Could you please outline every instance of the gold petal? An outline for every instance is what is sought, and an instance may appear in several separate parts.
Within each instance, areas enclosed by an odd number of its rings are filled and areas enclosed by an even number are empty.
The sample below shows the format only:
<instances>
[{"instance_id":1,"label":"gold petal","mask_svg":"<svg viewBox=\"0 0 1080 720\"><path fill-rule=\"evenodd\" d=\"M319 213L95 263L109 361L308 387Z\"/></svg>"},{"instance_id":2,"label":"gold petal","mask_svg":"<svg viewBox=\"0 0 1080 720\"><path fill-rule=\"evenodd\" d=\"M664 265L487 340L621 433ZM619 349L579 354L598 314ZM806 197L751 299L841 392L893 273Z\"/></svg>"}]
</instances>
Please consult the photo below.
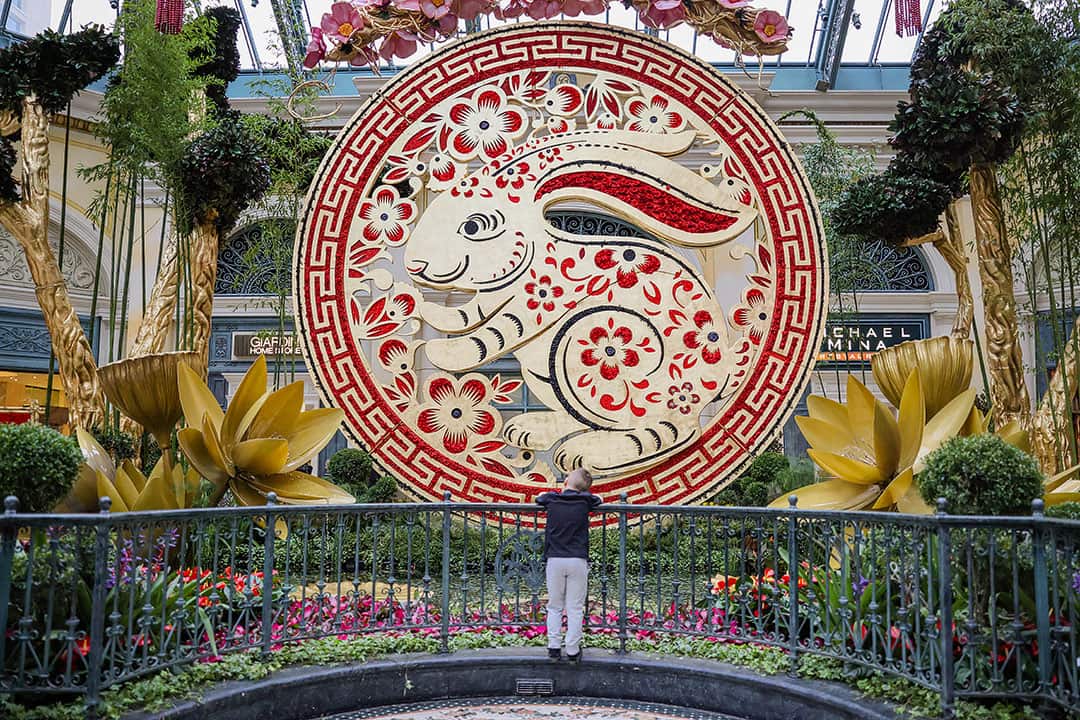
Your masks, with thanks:
<instances>
[{"instance_id":1,"label":"gold petal","mask_svg":"<svg viewBox=\"0 0 1080 720\"><path fill-rule=\"evenodd\" d=\"M216 484L225 482L229 476L224 468L216 463L208 450L203 433L194 428L183 428L177 434L178 443L183 454L197 471L208 480Z\"/></svg>"},{"instance_id":2,"label":"gold petal","mask_svg":"<svg viewBox=\"0 0 1080 720\"><path fill-rule=\"evenodd\" d=\"M297 381L270 394L260 408L249 427L246 436L250 438L287 437L292 433L303 409L304 395L304 381Z\"/></svg>"},{"instance_id":3,"label":"gold petal","mask_svg":"<svg viewBox=\"0 0 1080 720\"><path fill-rule=\"evenodd\" d=\"M919 492L917 485L914 482L907 492L897 500L896 504L898 512L909 514L923 515L930 514L935 510L924 501Z\"/></svg>"},{"instance_id":4,"label":"gold petal","mask_svg":"<svg viewBox=\"0 0 1080 720\"><path fill-rule=\"evenodd\" d=\"M111 512L127 512L130 508L115 486L103 473L96 472L96 492L99 497L109 497L111 501Z\"/></svg>"},{"instance_id":5,"label":"gold petal","mask_svg":"<svg viewBox=\"0 0 1080 720\"><path fill-rule=\"evenodd\" d=\"M202 419L202 438L208 454L213 462L217 467L222 468L227 475L231 476L235 474L235 467L230 457L225 456L217 435L217 431L213 426L209 416L204 415Z\"/></svg>"},{"instance_id":6,"label":"gold petal","mask_svg":"<svg viewBox=\"0 0 1080 720\"><path fill-rule=\"evenodd\" d=\"M996 430L995 434L1007 443L1029 454L1031 453L1030 441L1028 432L1023 429L1017 421L1013 420L1008 423L1000 429Z\"/></svg>"},{"instance_id":7,"label":"gold petal","mask_svg":"<svg viewBox=\"0 0 1080 720\"><path fill-rule=\"evenodd\" d=\"M802 509L819 510L854 510L863 509L875 499L881 490L877 485L868 486L851 483L842 480L834 479L796 489L793 493L798 497L798 507ZM770 507L788 508L788 496L785 495L771 502Z\"/></svg>"},{"instance_id":8,"label":"gold petal","mask_svg":"<svg viewBox=\"0 0 1080 720\"><path fill-rule=\"evenodd\" d=\"M179 508L172 476L166 479L163 466L159 461L152 472L143 491L133 505L133 509L137 511L152 510L170 510Z\"/></svg>"},{"instance_id":9,"label":"gold petal","mask_svg":"<svg viewBox=\"0 0 1080 720\"><path fill-rule=\"evenodd\" d=\"M244 506L261 506L266 504L266 498L245 482L232 478L229 482L229 488L232 492L238 504Z\"/></svg>"},{"instance_id":10,"label":"gold petal","mask_svg":"<svg viewBox=\"0 0 1080 720\"><path fill-rule=\"evenodd\" d=\"M811 417L799 416L794 419L804 437L812 448L822 451L831 452L838 454L843 454L850 449L853 441L846 427L837 427L822 419Z\"/></svg>"},{"instance_id":11,"label":"gold petal","mask_svg":"<svg viewBox=\"0 0 1080 720\"><path fill-rule=\"evenodd\" d=\"M133 481L128 475L124 467L117 468L113 484L120 496L123 500L125 505L129 508L133 507L135 502L139 495L139 491L136 487Z\"/></svg>"},{"instance_id":12,"label":"gold petal","mask_svg":"<svg viewBox=\"0 0 1080 720\"><path fill-rule=\"evenodd\" d=\"M1044 491L1048 493L1055 491L1064 486L1066 482L1075 476L1080 470L1080 465L1076 465L1047 479L1044 483Z\"/></svg>"},{"instance_id":13,"label":"gold petal","mask_svg":"<svg viewBox=\"0 0 1080 720\"><path fill-rule=\"evenodd\" d=\"M986 433L988 430L988 416L984 416L978 408L973 406L966 421L960 432L962 436L971 436Z\"/></svg>"},{"instance_id":14,"label":"gold petal","mask_svg":"<svg viewBox=\"0 0 1080 720\"><path fill-rule=\"evenodd\" d=\"M968 389L948 403L927 423L919 453L913 466L915 473L921 472L924 466L926 456L935 450L948 440L955 437L967 419L974 404L976 393L975 389Z\"/></svg>"},{"instance_id":15,"label":"gold petal","mask_svg":"<svg viewBox=\"0 0 1080 720\"><path fill-rule=\"evenodd\" d=\"M866 449L868 455L873 452L874 444L874 423L876 400L870 390L865 387L854 375L849 375L847 386L847 405L849 424L852 434L858 445Z\"/></svg>"},{"instance_id":16,"label":"gold petal","mask_svg":"<svg viewBox=\"0 0 1080 720\"><path fill-rule=\"evenodd\" d=\"M874 445L876 465L882 475L886 478L896 475L901 454L901 443L900 430L896 420L889 409L879 401L875 403L874 432Z\"/></svg>"},{"instance_id":17,"label":"gold petal","mask_svg":"<svg viewBox=\"0 0 1080 720\"><path fill-rule=\"evenodd\" d=\"M828 473L839 479L852 483L865 486L880 483L887 479L876 466L867 464L847 457L831 453L817 451L810 449L808 454L812 460Z\"/></svg>"},{"instance_id":18,"label":"gold petal","mask_svg":"<svg viewBox=\"0 0 1080 720\"><path fill-rule=\"evenodd\" d=\"M184 485L184 508L193 508L199 496L199 492L201 484L200 480L201 476L194 468L190 468L182 480ZM181 473L181 469L178 465L175 470Z\"/></svg>"},{"instance_id":19,"label":"gold petal","mask_svg":"<svg viewBox=\"0 0 1080 720\"><path fill-rule=\"evenodd\" d=\"M1044 498L1044 507L1050 507L1062 504L1068 502L1080 502L1080 492L1055 492L1047 494Z\"/></svg>"},{"instance_id":20,"label":"gold petal","mask_svg":"<svg viewBox=\"0 0 1080 720\"><path fill-rule=\"evenodd\" d=\"M205 416L209 415L210 421L215 430L219 432L222 424L224 414L217 400L198 374L185 364L179 364L178 369L178 387L185 420L189 426L197 426Z\"/></svg>"},{"instance_id":21,"label":"gold petal","mask_svg":"<svg viewBox=\"0 0 1080 720\"><path fill-rule=\"evenodd\" d=\"M76 427L76 436L86 464L93 470L102 473L110 482L115 476L116 468L109 453L103 448L91 434L81 427Z\"/></svg>"},{"instance_id":22,"label":"gold petal","mask_svg":"<svg viewBox=\"0 0 1080 720\"><path fill-rule=\"evenodd\" d=\"M66 497L58 503L54 511L61 513L83 513L96 512L99 508L99 496L97 492L97 472L85 463L80 465L74 484Z\"/></svg>"},{"instance_id":23,"label":"gold petal","mask_svg":"<svg viewBox=\"0 0 1080 720\"><path fill-rule=\"evenodd\" d=\"M900 399L898 424L900 437L900 454L898 468L905 469L911 467L917 456L921 445L925 422L925 402L922 390L921 376L917 368L912 370L907 379Z\"/></svg>"},{"instance_id":24,"label":"gold petal","mask_svg":"<svg viewBox=\"0 0 1080 720\"><path fill-rule=\"evenodd\" d=\"M225 413L220 434L222 447L226 454L230 454L233 447L241 440L242 428L245 418L249 422L248 414L259 400L267 393L267 373L265 355L260 355L247 372L241 382Z\"/></svg>"},{"instance_id":25,"label":"gold petal","mask_svg":"<svg viewBox=\"0 0 1080 720\"><path fill-rule=\"evenodd\" d=\"M312 475L298 471L254 479L250 483L263 492L275 492L282 504L349 503L355 502L354 497L339 486Z\"/></svg>"},{"instance_id":26,"label":"gold petal","mask_svg":"<svg viewBox=\"0 0 1080 720\"><path fill-rule=\"evenodd\" d=\"M834 426L844 428L845 433L850 434L849 421L847 408L843 405L826 397L812 395L807 398L807 408L810 416Z\"/></svg>"},{"instance_id":27,"label":"gold petal","mask_svg":"<svg viewBox=\"0 0 1080 720\"><path fill-rule=\"evenodd\" d=\"M904 495L911 489L913 481L913 474L910 467L901 473L885 487L880 496L874 504L872 509L879 510L888 509L897 504Z\"/></svg>"},{"instance_id":28,"label":"gold petal","mask_svg":"<svg viewBox=\"0 0 1080 720\"><path fill-rule=\"evenodd\" d=\"M344 418L344 412L335 408L323 408L306 411L300 414L293 431L288 437L289 449L288 461L280 472L291 472L307 462L327 444L337 431Z\"/></svg>"},{"instance_id":29,"label":"gold petal","mask_svg":"<svg viewBox=\"0 0 1080 720\"><path fill-rule=\"evenodd\" d=\"M289 456L289 447L287 441L283 439L267 438L260 438L240 442L233 448L232 457L238 472L244 472L259 476L273 475L281 471Z\"/></svg>"},{"instance_id":30,"label":"gold petal","mask_svg":"<svg viewBox=\"0 0 1080 720\"><path fill-rule=\"evenodd\" d=\"M121 468L133 485L138 493L141 493L147 484L147 479L139 469L135 467L131 460L126 460L121 464Z\"/></svg>"}]
</instances>

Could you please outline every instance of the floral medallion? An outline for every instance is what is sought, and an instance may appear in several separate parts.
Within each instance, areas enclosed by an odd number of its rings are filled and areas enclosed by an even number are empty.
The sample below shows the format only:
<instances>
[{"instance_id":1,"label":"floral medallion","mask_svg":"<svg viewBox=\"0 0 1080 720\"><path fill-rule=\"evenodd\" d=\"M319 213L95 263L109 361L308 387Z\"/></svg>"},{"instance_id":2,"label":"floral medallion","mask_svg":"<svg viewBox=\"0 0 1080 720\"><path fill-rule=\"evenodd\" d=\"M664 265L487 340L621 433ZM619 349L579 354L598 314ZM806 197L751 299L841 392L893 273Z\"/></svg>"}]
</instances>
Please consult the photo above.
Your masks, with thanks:
<instances>
[{"instance_id":1,"label":"floral medallion","mask_svg":"<svg viewBox=\"0 0 1080 720\"><path fill-rule=\"evenodd\" d=\"M502 27L447 47L391 80L346 125L316 178L297 241L295 284L297 321L309 366L327 403L345 410L347 430L418 498L529 502L570 468L585 467L596 477L593 491L610 500L625 492L633 503L683 504L701 498L731 478L777 435L804 390L822 330L827 298L825 248L818 212L797 158L753 99L708 65L650 36L583 23L563 22ZM570 207L606 214L641 230L639 237L581 235L555 227L546 213Z\"/></svg>"}]
</instances>

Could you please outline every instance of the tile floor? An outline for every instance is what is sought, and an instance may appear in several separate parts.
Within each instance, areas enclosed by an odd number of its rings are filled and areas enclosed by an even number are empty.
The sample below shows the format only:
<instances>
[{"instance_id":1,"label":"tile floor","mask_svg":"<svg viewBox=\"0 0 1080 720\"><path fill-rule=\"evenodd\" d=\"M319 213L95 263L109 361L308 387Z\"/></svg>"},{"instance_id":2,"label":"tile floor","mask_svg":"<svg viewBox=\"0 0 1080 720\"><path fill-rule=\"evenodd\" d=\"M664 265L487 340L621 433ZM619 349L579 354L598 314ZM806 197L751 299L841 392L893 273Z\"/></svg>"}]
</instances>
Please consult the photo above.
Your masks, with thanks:
<instances>
[{"instance_id":1,"label":"tile floor","mask_svg":"<svg viewBox=\"0 0 1080 720\"><path fill-rule=\"evenodd\" d=\"M738 720L730 716L672 707L640 703L572 698L544 699L496 698L489 699L450 700L361 710L325 717L320 720L509 720L564 720L568 718L587 720Z\"/></svg>"}]
</instances>

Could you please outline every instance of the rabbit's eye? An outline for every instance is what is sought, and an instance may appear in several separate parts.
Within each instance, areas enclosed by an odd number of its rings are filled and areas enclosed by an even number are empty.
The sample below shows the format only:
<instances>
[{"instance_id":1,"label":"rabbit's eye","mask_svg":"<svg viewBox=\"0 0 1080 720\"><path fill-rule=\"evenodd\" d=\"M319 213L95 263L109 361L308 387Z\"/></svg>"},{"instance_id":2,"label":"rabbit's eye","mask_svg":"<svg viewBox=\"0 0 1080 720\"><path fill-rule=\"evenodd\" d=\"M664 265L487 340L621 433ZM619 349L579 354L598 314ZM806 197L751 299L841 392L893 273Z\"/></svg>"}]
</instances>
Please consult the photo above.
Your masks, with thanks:
<instances>
[{"instance_id":1,"label":"rabbit's eye","mask_svg":"<svg viewBox=\"0 0 1080 720\"><path fill-rule=\"evenodd\" d=\"M500 212L496 211L489 214L483 213L475 213L470 215L463 221L458 230L459 234L470 240L477 241L491 240L503 234L504 230L503 216Z\"/></svg>"}]
</instances>

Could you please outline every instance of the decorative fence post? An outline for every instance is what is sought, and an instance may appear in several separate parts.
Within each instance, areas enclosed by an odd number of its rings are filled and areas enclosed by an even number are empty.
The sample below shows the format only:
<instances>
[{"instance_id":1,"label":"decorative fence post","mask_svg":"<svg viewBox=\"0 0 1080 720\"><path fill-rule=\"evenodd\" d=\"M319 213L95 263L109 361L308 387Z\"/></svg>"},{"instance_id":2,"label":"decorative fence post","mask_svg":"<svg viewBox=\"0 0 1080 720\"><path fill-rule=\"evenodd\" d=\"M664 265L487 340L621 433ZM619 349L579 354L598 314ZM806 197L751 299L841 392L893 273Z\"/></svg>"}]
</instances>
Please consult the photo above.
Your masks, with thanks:
<instances>
[{"instance_id":1,"label":"decorative fence post","mask_svg":"<svg viewBox=\"0 0 1080 720\"><path fill-rule=\"evenodd\" d=\"M789 674L793 677L797 675L799 659L798 655L799 623L798 605L799 601L798 591L799 569L797 534L798 529L796 516L798 496L792 493L789 497L788 541L789 610L789 645L790 663Z\"/></svg>"},{"instance_id":2,"label":"decorative fence post","mask_svg":"<svg viewBox=\"0 0 1080 720\"><path fill-rule=\"evenodd\" d=\"M92 589L92 595L90 629L90 643L87 666L86 697L85 701L87 717L92 719L97 717L103 674L104 644L109 542L111 524L108 517L111 506L111 500L107 495L99 500L100 513L96 528L94 547L94 575Z\"/></svg>"},{"instance_id":3,"label":"decorative fence post","mask_svg":"<svg viewBox=\"0 0 1080 720\"><path fill-rule=\"evenodd\" d=\"M276 493L268 492L266 498L266 515L264 539L263 575L262 592L262 617L261 621L262 643L261 653L263 658L269 657L272 650L272 637L273 617L272 596L273 588L272 581L274 562L275 518L273 510L277 500Z\"/></svg>"},{"instance_id":4,"label":"decorative fence post","mask_svg":"<svg viewBox=\"0 0 1080 720\"><path fill-rule=\"evenodd\" d=\"M444 495L443 519L442 528L441 615L440 652L445 653L449 652L450 612L450 543L451 521L451 495L448 490Z\"/></svg>"},{"instance_id":5,"label":"decorative fence post","mask_svg":"<svg viewBox=\"0 0 1080 720\"><path fill-rule=\"evenodd\" d=\"M939 569L938 570L940 631L941 698L942 718L953 719L955 710L955 674L953 648L953 600L951 554L951 527L942 521L946 514L947 501L944 497L937 500L938 552Z\"/></svg>"},{"instance_id":6,"label":"decorative fence post","mask_svg":"<svg viewBox=\"0 0 1080 720\"><path fill-rule=\"evenodd\" d=\"M619 644L619 653L625 653L628 639L627 618L627 553L628 521L627 512L625 507L619 510L619 549L618 572L619 610L618 622ZM620 503L625 506L628 502L628 493L620 493Z\"/></svg>"},{"instance_id":7,"label":"decorative fence post","mask_svg":"<svg viewBox=\"0 0 1080 720\"><path fill-rule=\"evenodd\" d=\"M6 656L6 631L7 627L15 543L17 530L14 522L19 500L14 496L9 496L4 499L4 510L3 515L5 522L0 535L0 678L4 673L4 660Z\"/></svg>"},{"instance_id":8,"label":"decorative fence post","mask_svg":"<svg viewBox=\"0 0 1080 720\"><path fill-rule=\"evenodd\" d=\"M1040 692L1044 697L1050 697L1054 694L1051 682L1051 653L1048 562L1046 553L1047 535L1044 525L1044 500L1036 499L1032 502L1033 570L1034 578L1035 608L1038 650L1038 668Z\"/></svg>"}]
</instances>

